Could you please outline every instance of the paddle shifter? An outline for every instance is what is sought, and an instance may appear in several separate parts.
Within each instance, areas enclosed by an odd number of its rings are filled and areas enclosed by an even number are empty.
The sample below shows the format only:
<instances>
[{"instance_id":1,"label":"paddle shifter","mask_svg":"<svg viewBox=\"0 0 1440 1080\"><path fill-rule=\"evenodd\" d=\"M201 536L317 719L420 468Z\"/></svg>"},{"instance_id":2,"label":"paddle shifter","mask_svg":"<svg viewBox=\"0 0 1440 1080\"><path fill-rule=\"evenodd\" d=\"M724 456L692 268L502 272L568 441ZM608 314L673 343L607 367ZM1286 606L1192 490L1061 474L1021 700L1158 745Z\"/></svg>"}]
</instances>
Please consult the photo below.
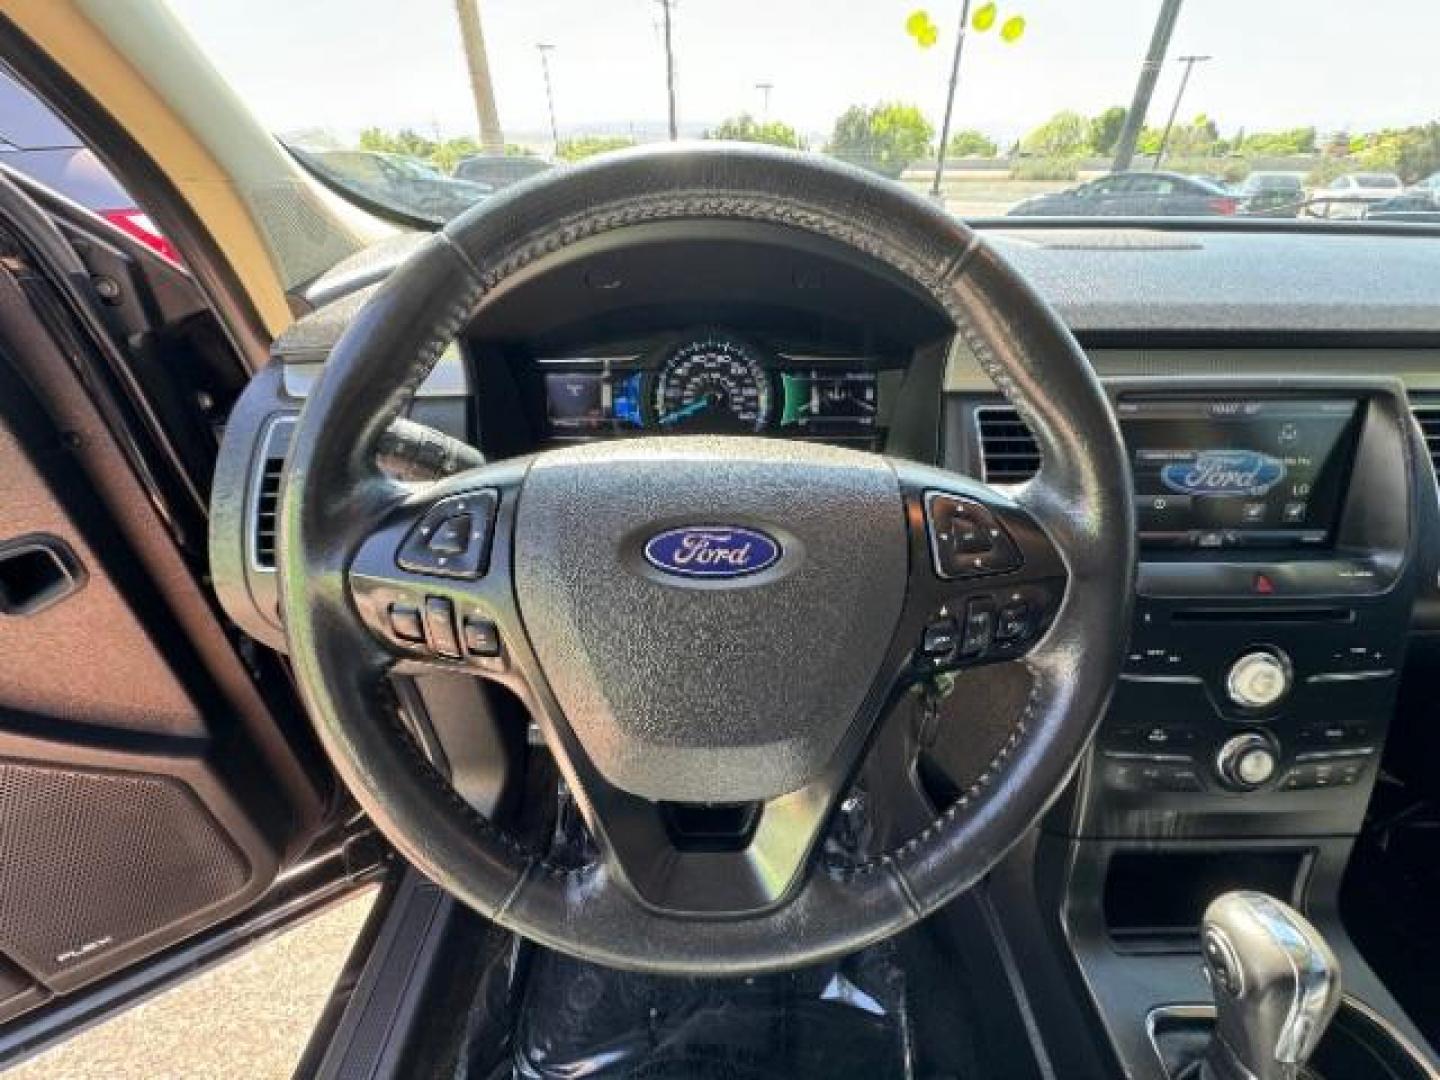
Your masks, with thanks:
<instances>
[{"instance_id":1,"label":"paddle shifter","mask_svg":"<svg viewBox=\"0 0 1440 1080\"><path fill-rule=\"evenodd\" d=\"M1208 906L1203 919L1202 946L1207 976L1213 990L1217 1012L1215 1031L1198 1073L1200 1080L1296 1080L1339 1006L1342 976L1334 953L1311 924L1286 904L1258 892L1236 891L1221 895Z\"/></svg>"}]
</instances>

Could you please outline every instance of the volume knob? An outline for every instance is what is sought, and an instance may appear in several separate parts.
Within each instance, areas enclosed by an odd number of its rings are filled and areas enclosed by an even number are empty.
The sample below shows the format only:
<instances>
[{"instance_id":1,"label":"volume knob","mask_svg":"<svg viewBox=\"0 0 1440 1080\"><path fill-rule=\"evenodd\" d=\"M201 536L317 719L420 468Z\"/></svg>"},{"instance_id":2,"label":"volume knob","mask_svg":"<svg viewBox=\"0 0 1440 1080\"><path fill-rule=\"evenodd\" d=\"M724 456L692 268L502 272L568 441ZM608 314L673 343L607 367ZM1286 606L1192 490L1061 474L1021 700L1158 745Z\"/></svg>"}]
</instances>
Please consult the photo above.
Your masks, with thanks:
<instances>
[{"instance_id":1,"label":"volume knob","mask_svg":"<svg viewBox=\"0 0 1440 1080\"><path fill-rule=\"evenodd\" d=\"M1274 705L1290 691L1292 680L1292 671L1287 659L1281 654L1258 650L1242 656L1234 662L1227 675L1226 686L1229 696L1234 703L1246 709L1263 709Z\"/></svg>"}]
</instances>

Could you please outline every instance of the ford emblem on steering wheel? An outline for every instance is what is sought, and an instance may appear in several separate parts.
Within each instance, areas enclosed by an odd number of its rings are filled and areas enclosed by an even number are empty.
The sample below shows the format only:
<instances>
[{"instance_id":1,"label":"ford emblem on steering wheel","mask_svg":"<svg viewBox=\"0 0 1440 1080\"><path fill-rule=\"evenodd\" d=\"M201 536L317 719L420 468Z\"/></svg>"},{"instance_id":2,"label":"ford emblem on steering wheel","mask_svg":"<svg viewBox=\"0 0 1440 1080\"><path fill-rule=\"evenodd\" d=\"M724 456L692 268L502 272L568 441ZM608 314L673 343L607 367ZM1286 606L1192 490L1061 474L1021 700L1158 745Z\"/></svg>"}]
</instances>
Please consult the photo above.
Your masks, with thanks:
<instances>
[{"instance_id":1,"label":"ford emblem on steering wheel","mask_svg":"<svg viewBox=\"0 0 1440 1080\"><path fill-rule=\"evenodd\" d=\"M686 577L719 579L740 577L757 573L771 566L781 557L781 547L777 541L760 531L737 526L678 527L659 533L646 542L644 553L648 562L662 572Z\"/></svg>"}]
</instances>

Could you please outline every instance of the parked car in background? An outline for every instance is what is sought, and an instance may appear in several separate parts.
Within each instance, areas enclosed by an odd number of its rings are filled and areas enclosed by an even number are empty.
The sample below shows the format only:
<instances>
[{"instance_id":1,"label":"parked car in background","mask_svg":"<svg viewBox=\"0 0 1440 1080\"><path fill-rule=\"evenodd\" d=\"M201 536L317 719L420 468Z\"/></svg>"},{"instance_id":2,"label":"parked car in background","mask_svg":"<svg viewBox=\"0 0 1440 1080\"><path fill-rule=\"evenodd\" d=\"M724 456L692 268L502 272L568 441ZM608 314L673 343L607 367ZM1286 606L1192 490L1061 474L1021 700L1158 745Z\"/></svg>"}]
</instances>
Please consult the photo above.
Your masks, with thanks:
<instances>
[{"instance_id":1,"label":"parked car in background","mask_svg":"<svg viewBox=\"0 0 1440 1080\"><path fill-rule=\"evenodd\" d=\"M551 162L538 156L497 154L482 154L465 158L456 165L453 175L459 179L480 183L497 190L546 171L554 166Z\"/></svg>"},{"instance_id":2,"label":"parked car in background","mask_svg":"<svg viewBox=\"0 0 1440 1080\"><path fill-rule=\"evenodd\" d=\"M291 146L291 153L325 180L366 201L379 210L436 223L444 222L492 193L495 186L447 176L422 160L408 155L368 150L307 150Z\"/></svg>"},{"instance_id":3,"label":"parked car in background","mask_svg":"<svg viewBox=\"0 0 1440 1080\"><path fill-rule=\"evenodd\" d=\"M1440 195L1424 191L1412 191L1395 198L1368 204L1363 217L1368 221L1376 221L1432 223L1440 222Z\"/></svg>"},{"instance_id":4,"label":"parked car in background","mask_svg":"<svg viewBox=\"0 0 1440 1080\"><path fill-rule=\"evenodd\" d=\"M106 219L114 226L176 263L179 254L90 149L86 148L63 120L8 74L0 70L0 162Z\"/></svg>"},{"instance_id":5,"label":"parked car in background","mask_svg":"<svg viewBox=\"0 0 1440 1080\"><path fill-rule=\"evenodd\" d=\"M1295 217L1305 200L1304 173L1283 171L1257 171L1249 174L1239 188L1240 211L1249 216L1274 217Z\"/></svg>"},{"instance_id":6,"label":"parked car in background","mask_svg":"<svg viewBox=\"0 0 1440 1080\"><path fill-rule=\"evenodd\" d=\"M1010 209L1010 216L1210 216L1235 214L1240 201L1220 186L1207 180L1172 172L1147 171L1117 173L1059 192L1042 194L1023 201Z\"/></svg>"},{"instance_id":7,"label":"parked car in background","mask_svg":"<svg viewBox=\"0 0 1440 1080\"><path fill-rule=\"evenodd\" d=\"M1324 188L1313 192L1302 211L1302 216L1332 219L1359 219L1367 216L1367 208L1372 204L1395 198L1403 194L1405 189L1399 177L1393 173L1369 172L1357 172L1338 177Z\"/></svg>"}]
</instances>

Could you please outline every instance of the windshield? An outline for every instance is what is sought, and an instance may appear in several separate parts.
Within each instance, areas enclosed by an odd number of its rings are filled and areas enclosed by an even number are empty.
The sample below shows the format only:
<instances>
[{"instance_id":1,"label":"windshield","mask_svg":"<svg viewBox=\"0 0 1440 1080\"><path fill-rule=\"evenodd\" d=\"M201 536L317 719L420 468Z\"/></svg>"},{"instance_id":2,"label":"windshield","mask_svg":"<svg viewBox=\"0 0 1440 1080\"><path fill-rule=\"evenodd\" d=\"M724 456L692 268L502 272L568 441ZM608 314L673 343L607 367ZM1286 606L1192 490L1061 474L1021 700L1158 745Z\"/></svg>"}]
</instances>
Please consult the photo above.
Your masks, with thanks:
<instances>
[{"instance_id":1,"label":"windshield","mask_svg":"<svg viewBox=\"0 0 1440 1080\"><path fill-rule=\"evenodd\" d=\"M943 4L903 0L485 0L249 0L242 4L171 0L171 5L241 96L308 168L369 207L418 223L440 223L506 186L599 153L670 139L735 139L776 144L844 159L936 199L963 217L1287 217L1387 221L1383 198L1409 199L1405 221L1415 221L1436 188L1419 183L1440 168L1440 79L1432 54L1440 33L1440 6L1423 0L1388 5L1384 18L1357 18L1354 5L1333 0L1256 4L1248 0L955 0Z\"/></svg>"}]
</instances>

